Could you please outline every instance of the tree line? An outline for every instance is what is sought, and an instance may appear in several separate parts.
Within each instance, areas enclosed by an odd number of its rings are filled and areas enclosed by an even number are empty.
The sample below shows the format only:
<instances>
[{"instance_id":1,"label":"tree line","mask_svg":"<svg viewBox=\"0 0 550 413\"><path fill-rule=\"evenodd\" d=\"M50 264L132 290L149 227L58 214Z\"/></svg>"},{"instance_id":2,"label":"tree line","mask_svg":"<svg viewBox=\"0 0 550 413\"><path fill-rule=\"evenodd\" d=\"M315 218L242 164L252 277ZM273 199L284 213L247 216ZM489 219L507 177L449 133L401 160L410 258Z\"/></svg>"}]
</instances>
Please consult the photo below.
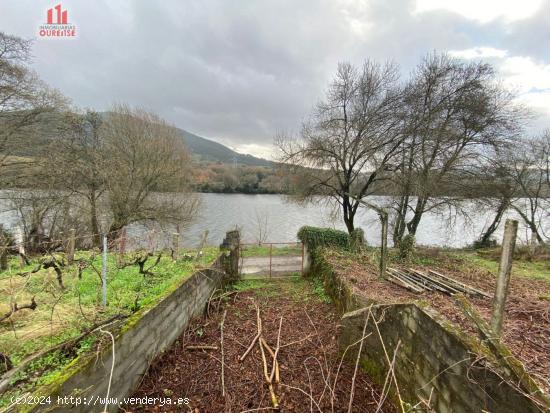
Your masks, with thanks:
<instances>
[{"instance_id":1,"label":"tree line","mask_svg":"<svg viewBox=\"0 0 550 413\"><path fill-rule=\"evenodd\" d=\"M550 189L549 176L550 132L546 131L535 137L526 136L525 129L532 117L529 109L517 103L516 95L499 82L495 69L487 63L463 61L443 53L432 53L423 58L407 79L401 79L399 67L394 63L379 63L368 59L360 68L346 62L340 65L324 96L304 123L298 135L279 134L276 139L281 162L287 165L287 174L292 177L293 196L299 201L330 202L339 208L349 233L354 232L356 215L361 201L377 192L390 194L386 208L390 214L393 241L397 246L407 237L414 237L426 213L445 210L454 214L464 214L465 199L493 212L493 221L479 238L478 245L488 245L504 213L513 209L532 232L533 242L544 243L547 239L542 224L550 212Z\"/></svg>"},{"instance_id":2,"label":"tree line","mask_svg":"<svg viewBox=\"0 0 550 413\"><path fill-rule=\"evenodd\" d=\"M184 225L190 222L199 207L199 199L189 191L192 173L191 158L176 129L155 114L123 104L116 105L105 115L90 110L80 111L72 108L66 98L43 83L29 67L30 55L30 42L0 32L0 186L18 189L4 191L3 196L10 209L16 213L22 225L24 238L29 244L38 246L46 239L61 238L70 228L76 229L78 234L91 234L91 244L99 245L101 233L108 233L114 238L122 228L135 222L154 221ZM12 238L3 230L1 238L5 241ZM178 193L169 197L166 192Z\"/></svg>"}]
</instances>

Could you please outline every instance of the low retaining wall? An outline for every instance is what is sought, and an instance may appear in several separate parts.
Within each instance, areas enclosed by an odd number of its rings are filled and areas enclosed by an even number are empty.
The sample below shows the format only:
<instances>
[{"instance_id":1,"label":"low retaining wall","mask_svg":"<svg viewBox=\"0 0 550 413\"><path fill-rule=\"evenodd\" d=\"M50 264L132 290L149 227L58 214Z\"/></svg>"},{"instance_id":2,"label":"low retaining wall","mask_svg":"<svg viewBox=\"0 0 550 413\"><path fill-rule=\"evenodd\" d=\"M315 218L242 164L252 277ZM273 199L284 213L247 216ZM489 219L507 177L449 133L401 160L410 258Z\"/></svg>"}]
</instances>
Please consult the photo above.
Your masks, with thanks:
<instances>
[{"instance_id":1,"label":"low retaining wall","mask_svg":"<svg viewBox=\"0 0 550 413\"><path fill-rule=\"evenodd\" d=\"M361 338L365 320L369 313L377 320L381 320L378 325L383 345L372 317L368 320L366 335L370 334L364 341L360 361L362 368L370 374L376 382L383 384L387 376L389 364L384 351L384 345L391 361L397 347L394 370L402 399L409 403L409 408L420 400L430 400L430 405L436 412L446 412L467 413L474 412L525 413L545 411L503 378L506 373L488 365L487 361L493 358L474 339L463 334L447 322L432 313L413 304L396 304L392 305L375 305L345 314L342 319L342 331L339 339L341 348L344 349ZM392 382L393 397L395 400L395 387Z\"/></svg>"},{"instance_id":2,"label":"low retaining wall","mask_svg":"<svg viewBox=\"0 0 550 413\"><path fill-rule=\"evenodd\" d=\"M402 398L411 408L422 399L431 401L430 405L438 412L468 413L473 412L526 413L550 411L544 395L539 390L534 394L539 400L538 404L517 387L519 380L504 364L510 362L522 365L508 353L502 357L500 364L495 355L478 339L465 333L447 321L435 311L417 303L397 304L380 304L361 296L354 286L340 278L320 254L314 254L309 275L321 277L326 291L343 315L339 338L340 350L344 351L361 338L365 320L369 312L379 321L379 335L372 317L368 322L366 332L369 337L364 340L360 364L379 385L384 386L390 367L380 337L384 341L390 360L398 343L394 370ZM357 356L358 345L348 348L347 355L354 363ZM390 397L397 402L398 398L395 385L390 386ZM421 405L414 411L423 411Z\"/></svg>"},{"instance_id":3,"label":"low retaining wall","mask_svg":"<svg viewBox=\"0 0 550 413\"><path fill-rule=\"evenodd\" d=\"M177 286L156 304L138 311L128 319L117 334L115 341L115 360L109 399L117 398L119 402L133 391L155 357L170 346L187 327L190 320L203 312L206 304L214 291L225 283L233 280L238 273L238 248L231 249L228 254L221 254L210 268L198 271ZM112 347L108 344L100 354L86 354L75 359L62 373L55 383L38 389L33 396L51 396L49 402L42 405L19 404L13 407L9 412L36 412L40 411L71 412L104 412L100 398L106 398L112 361ZM107 407L108 412L117 412L119 406L112 404ZM67 397L68 402L62 404L58 402L58 397ZM75 397L71 403L70 396Z\"/></svg>"}]
</instances>

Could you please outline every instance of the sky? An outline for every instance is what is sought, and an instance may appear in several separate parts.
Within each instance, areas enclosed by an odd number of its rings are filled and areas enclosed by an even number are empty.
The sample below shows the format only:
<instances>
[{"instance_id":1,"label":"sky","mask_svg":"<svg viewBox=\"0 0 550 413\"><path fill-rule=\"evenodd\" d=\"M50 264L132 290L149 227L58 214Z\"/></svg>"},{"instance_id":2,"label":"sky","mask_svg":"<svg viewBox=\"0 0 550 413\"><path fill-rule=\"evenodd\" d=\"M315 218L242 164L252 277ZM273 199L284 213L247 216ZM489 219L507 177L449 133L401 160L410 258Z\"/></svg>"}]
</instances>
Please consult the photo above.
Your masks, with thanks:
<instances>
[{"instance_id":1,"label":"sky","mask_svg":"<svg viewBox=\"0 0 550 413\"><path fill-rule=\"evenodd\" d=\"M484 60L494 65L503 83L517 91L519 101L532 107L536 117L530 125L529 133L536 133L550 126L550 0L184 0L69 0L61 2L70 23L77 26L76 38L39 38L39 26L45 23L47 11L59 2L39 0L0 0L0 31L34 40L32 66L42 79L71 99L74 106L104 111L115 103L123 102L153 111L178 127L227 145L240 152L269 158L273 152L272 141L278 131L296 132L326 90L339 62L347 61L358 65L367 58L399 63L404 79L427 52L444 51L461 58Z\"/></svg>"}]
</instances>

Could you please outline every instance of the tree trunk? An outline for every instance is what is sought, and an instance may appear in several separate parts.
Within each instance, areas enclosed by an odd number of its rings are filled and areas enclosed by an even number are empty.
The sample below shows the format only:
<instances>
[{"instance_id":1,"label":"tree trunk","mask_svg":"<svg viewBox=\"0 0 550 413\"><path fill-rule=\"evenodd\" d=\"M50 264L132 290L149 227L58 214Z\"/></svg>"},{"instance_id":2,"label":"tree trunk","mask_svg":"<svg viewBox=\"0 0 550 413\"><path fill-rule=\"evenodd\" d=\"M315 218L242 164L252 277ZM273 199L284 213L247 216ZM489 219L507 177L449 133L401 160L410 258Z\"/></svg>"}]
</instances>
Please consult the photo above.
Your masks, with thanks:
<instances>
[{"instance_id":1,"label":"tree trunk","mask_svg":"<svg viewBox=\"0 0 550 413\"><path fill-rule=\"evenodd\" d=\"M354 213L350 212L346 215L348 216L344 215L344 220L348 233L351 234L354 230Z\"/></svg>"},{"instance_id":2,"label":"tree trunk","mask_svg":"<svg viewBox=\"0 0 550 413\"><path fill-rule=\"evenodd\" d=\"M417 203L414 209L414 213L413 217L407 224L408 233L415 236L420 222L424 212L425 212L425 208L428 200L428 196L418 197Z\"/></svg>"},{"instance_id":3,"label":"tree trunk","mask_svg":"<svg viewBox=\"0 0 550 413\"><path fill-rule=\"evenodd\" d=\"M406 216L406 212L408 208L409 196L405 195L406 196L401 196L399 202L397 210L397 214L394 225L392 237L394 246L397 246L402 239L405 233L406 224L405 220Z\"/></svg>"},{"instance_id":4,"label":"tree trunk","mask_svg":"<svg viewBox=\"0 0 550 413\"><path fill-rule=\"evenodd\" d=\"M537 227L536 223L533 219L529 219L527 215L520 209L518 207L514 206L514 208L518 213L521 217L526 225L528 226L531 231L532 235L532 236L531 240L536 239L540 245L544 245L545 244L544 240L540 234Z\"/></svg>"},{"instance_id":5,"label":"tree trunk","mask_svg":"<svg viewBox=\"0 0 550 413\"><path fill-rule=\"evenodd\" d=\"M490 238L494 233L498 227L505 211L508 209L510 201L507 197L506 199L502 199L498 206L495 217L490 225L487 229L482 235L479 240L479 246L486 246Z\"/></svg>"},{"instance_id":6,"label":"tree trunk","mask_svg":"<svg viewBox=\"0 0 550 413\"><path fill-rule=\"evenodd\" d=\"M344 221L349 234L351 235L351 234L354 230L354 223L355 211L351 205L349 196L345 195L344 195L342 199L343 215Z\"/></svg>"}]
</instances>

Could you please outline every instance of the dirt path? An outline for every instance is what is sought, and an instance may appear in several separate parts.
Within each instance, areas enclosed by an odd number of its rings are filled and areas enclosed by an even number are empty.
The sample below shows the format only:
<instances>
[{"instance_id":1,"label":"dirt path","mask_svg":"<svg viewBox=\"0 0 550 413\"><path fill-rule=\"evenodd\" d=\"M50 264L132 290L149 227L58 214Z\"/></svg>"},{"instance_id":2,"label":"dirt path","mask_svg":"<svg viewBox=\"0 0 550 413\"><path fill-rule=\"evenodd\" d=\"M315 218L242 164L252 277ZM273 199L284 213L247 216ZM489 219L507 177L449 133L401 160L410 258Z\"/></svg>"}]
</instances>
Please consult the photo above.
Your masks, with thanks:
<instances>
[{"instance_id":1,"label":"dirt path","mask_svg":"<svg viewBox=\"0 0 550 413\"><path fill-rule=\"evenodd\" d=\"M260 307L265 339L272 348L276 347L279 319L283 318L281 332L281 347L278 359L280 363L280 383L274 387L282 412L347 412L355 363L345 361L340 368L333 400L331 394L336 372L341 361L336 339L338 317L320 289L301 279L292 279L278 282L254 281L242 282L236 286L241 291L212 306L210 318L196 321L188 331L179 338L172 348L154 362L134 397L186 397L190 399L189 405L177 407L127 406L125 411L138 412L221 412L272 411L269 392L264 382L260 349L257 344L243 362L238 361L257 333L255 302ZM359 372L356 379L353 412L374 412L381 397L379 388L372 383L368 376ZM220 318L225 309L227 312L224 327L225 378L226 398L222 397L220 351ZM190 345L218 345L218 350L202 351L190 351L185 348ZM395 408L386 402L380 412L395 412Z\"/></svg>"}]
</instances>

